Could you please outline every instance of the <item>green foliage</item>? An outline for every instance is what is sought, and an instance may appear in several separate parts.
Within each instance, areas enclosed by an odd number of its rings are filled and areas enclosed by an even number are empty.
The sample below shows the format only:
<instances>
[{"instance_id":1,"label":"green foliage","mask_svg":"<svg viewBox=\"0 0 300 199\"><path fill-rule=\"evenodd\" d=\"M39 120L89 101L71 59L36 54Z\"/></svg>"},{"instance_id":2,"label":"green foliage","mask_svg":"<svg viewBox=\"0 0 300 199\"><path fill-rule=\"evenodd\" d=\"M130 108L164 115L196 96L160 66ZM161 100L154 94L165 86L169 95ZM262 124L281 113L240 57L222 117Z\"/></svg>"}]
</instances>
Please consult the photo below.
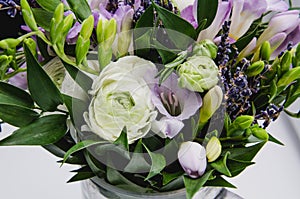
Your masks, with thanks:
<instances>
[{"instance_id":1,"label":"green foliage","mask_svg":"<svg viewBox=\"0 0 300 199\"><path fill-rule=\"evenodd\" d=\"M54 114L39 118L33 122L17 130L10 136L0 141L0 146L24 145L46 145L54 143L61 139L65 134L67 130L66 121L67 116L60 114Z\"/></svg>"},{"instance_id":2,"label":"green foliage","mask_svg":"<svg viewBox=\"0 0 300 199\"><path fill-rule=\"evenodd\" d=\"M61 2L60 0L50 0L44 1L46 0L37 0L37 3L44 9L49 12L54 12L56 8Z\"/></svg>"},{"instance_id":3,"label":"green foliage","mask_svg":"<svg viewBox=\"0 0 300 199\"><path fill-rule=\"evenodd\" d=\"M131 158L129 162L124 169L125 172L133 173L137 173L150 171L150 165L146 160L143 151L142 139L141 141L140 139L135 147L134 151Z\"/></svg>"},{"instance_id":4,"label":"green foliage","mask_svg":"<svg viewBox=\"0 0 300 199\"><path fill-rule=\"evenodd\" d=\"M79 21L83 21L91 15L92 15L92 13L89 6L87 1L85 0L67 0L67 2L70 7L70 8L73 12Z\"/></svg>"},{"instance_id":5,"label":"green foliage","mask_svg":"<svg viewBox=\"0 0 300 199\"><path fill-rule=\"evenodd\" d=\"M28 108L32 108L34 107L34 103L30 95L25 91L8 83L0 82L0 104L8 104L15 105Z\"/></svg>"},{"instance_id":6,"label":"green foliage","mask_svg":"<svg viewBox=\"0 0 300 199\"><path fill-rule=\"evenodd\" d=\"M63 100L60 92L47 74L42 68L39 63L36 59L32 54L28 47L24 44L24 49L26 57L27 64L27 68L28 86L30 92L33 100L37 103L42 110L47 111L52 111L56 110L58 105L63 103Z\"/></svg>"},{"instance_id":7,"label":"green foliage","mask_svg":"<svg viewBox=\"0 0 300 199\"><path fill-rule=\"evenodd\" d=\"M9 104L0 104L0 119L5 122L12 125L17 127L21 127L26 126L35 120L39 117L39 114L35 111L31 109L21 106Z\"/></svg>"},{"instance_id":8,"label":"green foliage","mask_svg":"<svg viewBox=\"0 0 300 199\"><path fill-rule=\"evenodd\" d=\"M169 37L174 43L177 48L184 50L190 45L192 41L196 40L197 36L196 32L192 25L177 15L155 4L153 4L158 16L161 20L165 27ZM174 31L168 31L168 29L172 30ZM179 33L177 32L181 33L183 34L177 34Z\"/></svg>"},{"instance_id":9,"label":"green foliage","mask_svg":"<svg viewBox=\"0 0 300 199\"><path fill-rule=\"evenodd\" d=\"M211 171L206 171L204 175L201 177L197 179L193 179L189 177L185 176L184 177L184 183L186 190L186 197L187 199L191 199L208 180L212 174L213 172L213 170L209 170Z\"/></svg>"},{"instance_id":10,"label":"green foliage","mask_svg":"<svg viewBox=\"0 0 300 199\"><path fill-rule=\"evenodd\" d=\"M206 20L205 25L202 26L202 29L204 29L210 26L214 19L217 12L218 6L218 0L198 0L197 7L197 21L200 22L204 20Z\"/></svg>"},{"instance_id":11,"label":"green foliage","mask_svg":"<svg viewBox=\"0 0 300 199\"><path fill-rule=\"evenodd\" d=\"M160 174L162 170L163 170L166 165L166 161L164 156L161 154L152 152L144 145L143 145L147 151L151 159L151 168L149 173L147 177L146 176L146 180L151 178L158 174Z\"/></svg>"},{"instance_id":12,"label":"green foliage","mask_svg":"<svg viewBox=\"0 0 300 199\"><path fill-rule=\"evenodd\" d=\"M64 156L62 164L64 164L72 154L79 151L87 148L94 145L103 144L108 142L104 141L97 141L89 140L85 140L80 142L79 142L67 151Z\"/></svg>"},{"instance_id":13,"label":"green foliage","mask_svg":"<svg viewBox=\"0 0 300 199\"><path fill-rule=\"evenodd\" d=\"M23 18L27 26L33 31L37 31L38 29L34 16L28 3L27 0L21 0L20 4L21 2L22 12Z\"/></svg>"},{"instance_id":14,"label":"green foliage","mask_svg":"<svg viewBox=\"0 0 300 199\"><path fill-rule=\"evenodd\" d=\"M94 177L95 175L88 166L86 166L79 169L71 171L73 172L77 172L76 173L72 178L68 180L68 183L80 181L88 179Z\"/></svg>"}]
</instances>

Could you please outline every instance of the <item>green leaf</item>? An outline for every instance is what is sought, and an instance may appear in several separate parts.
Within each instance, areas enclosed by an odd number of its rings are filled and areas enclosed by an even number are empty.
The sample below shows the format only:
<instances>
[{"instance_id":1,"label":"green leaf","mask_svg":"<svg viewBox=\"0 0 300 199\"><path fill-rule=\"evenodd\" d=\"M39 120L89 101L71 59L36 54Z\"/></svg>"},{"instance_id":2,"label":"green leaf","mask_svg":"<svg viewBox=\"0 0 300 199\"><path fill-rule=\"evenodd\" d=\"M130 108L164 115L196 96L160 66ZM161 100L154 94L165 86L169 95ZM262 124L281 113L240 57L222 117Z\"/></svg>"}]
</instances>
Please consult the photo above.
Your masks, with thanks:
<instances>
[{"instance_id":1,"label":"green leaf","mask_svg":"<svg viewBox=\"0 0 300 199\"><path fill-rule=\"evenodd\" d=\"M68 158L74 153L89 147L95 145L107 143L107 141L99 141L89 140L86 140L79 142L67 151L65 155L64 156L63 161L61 165L63 165Z\"/></svg>"},{"instance_id":2,"label":"green leaf","mask_svg":"<svg viewBox=\"0 0 300 199\"><path fill-rule=\"evenodd\" d=\"M125 126L121 133L119 137L114 142L115 145L119 145L123 147L126 151L129 151L129 147L127 135L127 130Z\"/></svg>"},{"instance_id":3,"label":"green leaf","mask_svg":"<svg viewBox=\"0 0 300 199\"><path fill-rule=\"evenodd\" d=\"M24 46L24 50L26 58L27 65L27 69L28 87L32 97L37 104L39 105L42 110L47 111L52 111L56 110L57 106L60 104L62 104L63 100L60 92L51 79L47 74L42 68L38 62L32 54L29 49L25 44Z\"/></svg>"},{"instance_id":4,"label":"green leaf","mask_svg":"<svg viewBox=\"0 0 300 199\"><path fill-rule=\"evenodd\" d=\"M61 60L63 63L66 69L72 78L83 90L87 92L89 89L90 91L93 81L89 76L88 76L84 73L79 70L75 67L74 66L67 63L62 60Z\"/></svg>"},{"instance_id":5,"label":"green leaf","mask_svg":"<svg viewBox=\"0 0 300 199\"><path fill-rule=\"evenodd\" d=\"M85 0L67 0L67 2L77 18L81 21L83 21L91 15L92 15L92 13L89 6L88 2Z\"/></svg>"},{"instance_id":6,"label":"green leaf","mask_svg":"<svg viewBox=\"0 0 300 199\"><path fill-rule=\"evenodd\" d=\"M91 156L87 150L84 151L84 156L90 169L93 170L91 171L97 175L97 176L104 177L105 174L105 170L104 166L99 164L96 159L92 157L94 156Z\"/></svg>"},{"instance_id":7,"label":"green leaf","mask_svg":"<svg viewBox=\"0 0 300 199\"><path fill-rule=\"evenodd\" d=\"M223 174L230 177L231 175L231 173L227 166L227 159L230 154L231 153L227 151L222 159L220 159L217 161L211 163L211 165L214 169Z\"/></svg>"},{"instance_id":8,"label":"green leaf","mask_svg":"<svg viewBox=\"0 0 300 199\"><path fill-rule=\"evenodd\" d=\"M15 105L7 104L0 104L0 116L1 120L12 125L17 127L21 127L25 126L29 124L39 117L39 114L36 112L28 108Z\"/></svg>"},{"instance_id":9,"label":"green leaf","mask_svg":"<svg viewBox=\"0 0 300 199\"><path fill-rule=\"evenodd\" d=\"M137 144L135 148L131 158L129 162L124 169L125 172L133 173L137 173L146 172L150 171L151 166L149 164L145 159L142 146L142 140L140 139Z\"/></svg>"},{"instance_id":10,"label":"green leaf","mask_svg":"<svg viewBox=\"0 0 300 199\"><path fill-rule=\"evenodd\" d=\"M174 180L180 178L178 177L183 176L184 172L182 171L181 171L174 173L170 173L164 172L162 173L163 177L163 184L164 186L168 184Z\"/></svg>"},{"instance_id":11,"label":"green leaf","mask_svg":"<svg viewBox=\"0 0 300 199\"><path fill-rule=\"evenodd\" d=\"M274 137L270 134L268 134L269 136L269 141L273 142L280 145L284 146L284 144L280 141Z\"/></svg>"},{"instance_id":12,"label":"green leaf","mask_svg":"<svg viewBox=\"0 0 300 199\"><path fill-rule=\"evenodd\" d=\"M200 22L206 19L207 20L206 22L204 27L203 25L203 29L208 28L206 27L210 26L214 19L217 12L218 6L218 0L198 0L197 7L197 21Z\"/></svg>"},{"instance_id":13,"label":"green leaf","mask_svg":"<svg viewBox=\"0 0 300 199\"><path fill-rule=\"evenodd\" d=\"M207 186L214 187L224 187L231 188L235 188L237 187L227 181L223 178L220 176L218 176L212 180L208 180L205 185Z\"/></svg>"},{"instance_id":14,"label":"green leaf","mask_svg":"<svg viewBox=\"0 0 300 199\"><path fill-rule=\"evenodd\" d=\"M274 80L272 80L270 86L270 97L269 102L270 104L277 95L277 90L276 81Z\"/></svg>"},{"instance_id":15,"label":"green leaf","mask_svg":"<svg viewBox=\"0 0 300 199\"><path fill-rule=\"evenodd\" d=\"M155 40L153 41L155 49L157 50L162 59L163 64L169 63L169 62L173 60L177 57L177 53L181 52L179 51L181 50L171 49L169 48L160 43L159 41Z\"/></svg>"},{"instance_id":16,"label":"green leaf","mask_svg":"<svg viewBox=\"0 0 300 199\"><path fill-rule=\"evenodd\" d=\"M228 159L227 161L227 165L230 171L231 175L230 177L234 177L238 175L247 167L255 163L253 162L247 161L243 161L231 159Z\"/></svg>"},{"instance_id":17,"label":"green leaf","mask_svg":"<svg viewBox=\"0 0 300 199\"><path fill-rule=\"evenodd\" d=\"M288 71L289 72L284 73L277 83L278 90L278 94L279 93L285 89L285 87L286 87L291 83L296 80L300 78L300 66L293 68Z\"/></svg>"},{"instance_id":18,"label":"green leaf","mask_svg":"<svg viewBox=\"0 0 300 199\"><path fill-rule=\"evenodd\" d=\"M2 82L0 82L0 103L3 104L8 104L17 105L29 108L32 108L34 105L34 103L30 95L25 91L19 88L9 84Z\"/></svg>"},{"instance_id":19,"label":"green leaf","mask_svg":"<svg viewBox=\"0 0 300 199\"><path fill-rule=\"evenodd\" d=\"M88 110L88 105L90 104L86 102L76 98L63 94L62 97L63 95L64 102L69 112L72 122L75 127L76 128L80 129L82 125L86 124L85 123L83 116L83 113Z\"/></svg>"},{"instance_id":20,"label":"green leaf","mask_svg":"<svg viewBox=\"0 0 300 199\"><path fill-rule=\"evenodd\" d=\"M149 179L160 173L164 168L166 166L166 162L165 157L161 154L151 152L146 146L144 143L143 145L147 151L151 159L151 168L149 173L145 180Z\"/></svg>"},{"instance_id":21,"label":"green leaf","mask_svg":"<svg viewBox=\"0 0 300 199\"><path fill-rule=\"evenodd\" d=\"M43 148L52 154L58 157L63 158L66 152L55 143L54 144L50 144L42 146ZM74 156L68 158L65 162L65 163L72 164L81 165L86 164L84 160L83 160L79 157L74 155ZM59 161L57 162L61 162L63 161Z\"/></svg>"},{"instance_id":22,"label":"green leaf","mask_svg":"<svg viewBox=\"0 0 300 199\"><path fill-rule=\"evenodd\" d=\"M176 178L167 184L161 187L160 190L161 191L165 192L166 191L170 191L177 190L183 188L184 188L184 183L183 176L184 178L183 174L181 177Z\"/></svg>"},{"instance_id":23,"label":"green leaf","mask_svg":"<svg viewBox=\"0 0 300 199\"><path fill-rule=\"evenodd\" d=\"M137 55L140 57L147 58L144 56L149 56L151 48L150 47L151 41L153 37L152 35L154 30L153 31L154 21L154 16L153 5L151 4L145 11L141 17L139 19L136 24L134 29L133 30L133 38L135 53Z\"/></svg>"},{"instance_id":24,"label":"green leaf","mask_svg":"<svg viewBox=\"0 0 300 199\"><path fill-rule=\"evenodd\" d=\"M197 39L197 36L196 31L191 24L177 15L171 12L166 9L159 6L155 4L153 4L157 13L163 24L166 29L167 33L169 37L179 49L186 50L186 49L193 41Z\"/></svg>"},{"instance_id":25,"label":"green leaf","mask_svg":"<svg viewBox=\"0 0 300 199\"><path fill-rule=\"evenodd\" d=\"M12 135L0 141L0 146L24 145L45 145L54 143L61 139L65 134L67 130L66 120L68 116L59 114L52 115L48 115L40 118L36 120L32 123L15 131Z\"/></svg>"},{"instance_id":26,"label":"green leaf","mask_svg":"<svg viewBox=\"0 0 300 199\"><path fill-rule=\"evenodd\" d=\"M259 28L259 26L256 26L256 27L253 31L248 34L244 34L246 35L244 36L239 39L238 40L235 44L239 50L241 50L245 48L252 40L256 35Z\"/></svg>"},{"instance_id":27,"label":"green leaf","mask_svg":"<svg viewBox=\"0 0 300 199\"><path fill-rule=\"evenodd\" d=\"M284 103L284 107L286 108L288 107L297 100L300 96L300 80L299 80L294 84L292 84L289 88L289 92L287 96L286 101Z\"/></svg>"},{"instance_id":28,"label":"green leaf","mask_svg":"<svg viewBox=\"0 0 300 199\"><path fill-rule=\"evenodd\" d=\"M124 148L124 147L119 145L113 144L109 143L111 144L106 144L100 145L95 147L95 153L100 156L103 156L109 154L110 152L114 152L118 154L122 157L128 160L130 160L130 156L129 151ZM110 158L109 156L108 158Z\"/></svg>"},{"instance_id":29,"label":"green leaf","mask_svg":"<svg viewBox=\"0 0 300 199\"><path fill-rule=\"evenodd\" d=\"M48 1L42 0L37 0L37 2L41 7L50 12L54 12L54 11L56 8L61 2L60 0L46 0Z\"/></svg>"},{"instance_id":30,"label":"green leaf","mask_svg":"<svg viewBox=\"0 0 300 199\"><path fill-rule=\"evenodd\" d=\"M207 181L210 177L213 171L214 170L209 170L211 171L207 171L202 177L195 179L191 178L187 176L184 176L184 182L186 190L186 195L187 199L192 199L193 197Z\"/></svg>"},{"instance_id":31,"label":"green leaf","mask_svg":"<svg viewBox=\"0 0 300 199\"><path fill-rule=\"evenodd\" d=\"M70 172L76 172L76 173L70 180L69 179L67 183L73 182L80 181L84 180L89 179L95 176L95 175L88 166L85 166L78 169Z\"/></svg>"},{"instance_id":32,"label":"green leaf","mask_svg":"<svg viewBox=\"0 0 300 199\"><path fill-rule=\"evenodd\" d=\"M154 18L153 5L151 4L145 11L141 17L140 17L135 26L135 29L139 28L152 27L154 26ZM145 33L145 32L137 32L141 34L139 34L135 35L138 37ZM145 29L146 32L148 29Z\"/></svg>"},{"instance_id":33,"label":"green leaf","mask_svg":"<svg viewBox=\"0 0 300 199\"><path fill-rule=\"evenodd\" d=\"M227 149L223 151L222 155L227 154L225 153L230 152L230 159L240 160L245 161L251 161L262 147L263 147L266 142L261 142L254 145L247 147L239 147Z\"/></svg>"},{"instance_id":34,"label":"green leaf","mask_svg":"<svg viewBox=\"0 0 300 199\"><path fill-rule=\"evenodd\" d=\"M132 182L125 177L118 171L109 167L107 167L107 179L110 184L111 182L111 184L129 191L133 191L139 193L144 193L148 191L149 189L139 186L136 184Z\"/></svg>"},{"instance_id":35,"label":"green leaf","mask_svg":"<svg viewBox=\"0 0 300 199\"><path fill-rule=\"evenodd\" d=\"M38 25L40 26L47 31L50 31L50 26L51 20L53 16L53 13L43 9L39 8L32 8L32 11ZM47 1L42 1L45 2L49 2ZM57 1L61 2L59 0Z\"/></svg>"}]
</instances>

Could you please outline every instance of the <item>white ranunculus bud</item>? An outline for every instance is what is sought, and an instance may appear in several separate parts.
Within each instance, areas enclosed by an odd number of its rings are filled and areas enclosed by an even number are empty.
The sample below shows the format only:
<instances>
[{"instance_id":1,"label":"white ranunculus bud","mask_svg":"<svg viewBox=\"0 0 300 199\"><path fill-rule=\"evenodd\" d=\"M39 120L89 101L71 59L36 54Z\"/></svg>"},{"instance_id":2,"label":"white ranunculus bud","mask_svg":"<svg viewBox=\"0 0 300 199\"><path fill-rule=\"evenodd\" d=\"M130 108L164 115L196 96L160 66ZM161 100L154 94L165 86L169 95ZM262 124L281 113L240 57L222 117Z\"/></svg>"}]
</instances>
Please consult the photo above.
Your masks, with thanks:
<instances>
[{"instance_id":1,"label":"white ranunculus bud","mask_svg":"<svg viewBox=\"0 0 300 199\"><path fill-rule=\"evenodd\" d=\"M206 90L208 90L214 86L218 83L218 68L214 62L210 57L204 56L192 56L192 57L187 60L187 61L180 65L178 72L179 73L179 77L178 82L180 87L185 88L186 88L192 91L203 92Z\"/></svg>"}]
</instances>

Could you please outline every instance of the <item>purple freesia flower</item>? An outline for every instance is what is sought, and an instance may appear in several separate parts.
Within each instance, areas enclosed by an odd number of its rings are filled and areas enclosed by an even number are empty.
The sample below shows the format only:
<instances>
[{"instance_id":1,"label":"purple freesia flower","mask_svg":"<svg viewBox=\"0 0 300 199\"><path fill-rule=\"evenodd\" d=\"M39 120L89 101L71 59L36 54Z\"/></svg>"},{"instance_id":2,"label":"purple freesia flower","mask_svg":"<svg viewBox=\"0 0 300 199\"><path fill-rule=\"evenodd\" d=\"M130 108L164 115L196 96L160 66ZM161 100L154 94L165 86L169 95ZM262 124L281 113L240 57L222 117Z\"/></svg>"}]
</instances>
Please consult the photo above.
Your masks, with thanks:
<instances>
[{"instance_id":1,"label":"purple freesia flower","mask_svg":"<svg viewBox=\"0 0 300 199\"><path fill-rule=\"evenodd\" d=\"M291 33L295 28L299 26L300 21L299 16L299 11L297 10L289 10L291 11L282 12L277 14L272 17L270 21L268 26L260 36L258 39L257 44L257 46L260 46L264 41L268 41L269 40L274 36L279 33L283 32L287 34Z\"/></svg>"},{"instance_id":2,"label":"purple freesia flower","mask_svg":"<svg viewBox=\"0 0 300 199\"><path fill-rule=\"evenodd\" d=\"M193 25L194 28L197 28L198 26L198 22L197 24L196 18L193 13L193 8L194 6L192 5L190 5L188 6L182 10L180 14L183 19L184 19Z\"/></svg>"},{"instance_id":3,"label":"purple freesia flower","mask_svg":"<svg viewBox=\"0 0 300 199\"><path fill-rule=\"evenodd\" d=\"M280 54L280 52L284 51L287 47L290 42L293 45L299 44L297 43L300 42L300 23L292 32L288 34L282 42L279 43L281 43L272 54L271 57L272 58L274 58ZM286 33L282 33L280 34L284 34ZM270 43L272 43L271 40Z\"/></svg>"},{"instance_id":4,"label":"purple freesia flower","mask_svg":"<svg viewBox=\"0 0 300 199\"><path fill-rule=\"evenodd\" d=\"M66 38L66 42L69 44L75 44L79 35L81 28L82 25L78 22L76 22L71 29L70 29L68 34Z\"/></svg>"},{"instance_id":5,"label":"purple freesia flower","mask_svg":"<svg viewBox=\"0 0 300 199\"><path fill-rule=\"evenodd\" d=\"M205 40L203 39L208 39L213 40L218 33L225 21L228 20L229 17L231 12L232 6L232 0L227 0L229 1L219 1L217 12L215 17L213 21L209 27L201 31L198 37L198 41Z\"/></svg>"},{"instance_id":6,"label":"purple freesia flower","mask_svg":"<svg viewBox=\"0 0 300 199\"><path fill-rule=\"evenodd\" d=\"M233 7L232 12L230 29L229 33L229 37L235 41L236 41L247 32L254 20L255 20L262 16L262 14L266 12L268 4L267 4L266 0L233 0Z\"/></svg>"},{"instance_id":7,"label":"purple freesia flower","mask_svg":"<svg viewBox=\"0 0 300 199\"><path fill-rule=\"evenodd\" d=\"M268 3L267 10L268 11L279 11L277 12L287 11L289 7L289 5L287 4L288 3L282 0L267 0L267 5Z\"/></svg>"},{"instance_id":8,"label":"purple freesia flower","mask_svg":"<svg viewBox=\"0 0 300 199\"><path fill-rule=\"evenodd\" d=\"M221 28L224 22L228 19L231 12L232 4L232 0L226 1L219 0L217 12L215 17L213 21L207 29L202 30L200 34L199 33L198 41L202 40L207 39L213 40ZM185 8L181 11L181 17L192 24L194 28L198 28L197 15L197 0L195 0L193 5L190 5Z\"/></svg>"},{"instance_id":9,"label":"purple freesia flower","mask_svg":"<svg viewBox=\"0 0 300 199\"><path fill-rule=\"evenodd\" d=\"M165 137L172 138L177 135L184 125L182 121L188 119L195 114L202 104L202 100L199 94L191 91L187 89L180 88L178 85L178 76L174 73L172 73L167 80L160 85L156 81L152 89L152 101L155 106L161 114L163 116L160 120L153 123L153 131L161 134Z\"/></svg>"},{"instance_id":10,"label":"purple freesia flower","mask_svg":"<svg viewBox=\"0 0 300 199\"><path fill-rule=\"evenodd\" d=\"M203 175L206 169L207 163L206 156L206 152L205 148L198 143L189 141L187 142L183 142L180 146L178 153L178 159L182 168L190 177L195 178L199 177Z\"/></svg>"}]
</instances>

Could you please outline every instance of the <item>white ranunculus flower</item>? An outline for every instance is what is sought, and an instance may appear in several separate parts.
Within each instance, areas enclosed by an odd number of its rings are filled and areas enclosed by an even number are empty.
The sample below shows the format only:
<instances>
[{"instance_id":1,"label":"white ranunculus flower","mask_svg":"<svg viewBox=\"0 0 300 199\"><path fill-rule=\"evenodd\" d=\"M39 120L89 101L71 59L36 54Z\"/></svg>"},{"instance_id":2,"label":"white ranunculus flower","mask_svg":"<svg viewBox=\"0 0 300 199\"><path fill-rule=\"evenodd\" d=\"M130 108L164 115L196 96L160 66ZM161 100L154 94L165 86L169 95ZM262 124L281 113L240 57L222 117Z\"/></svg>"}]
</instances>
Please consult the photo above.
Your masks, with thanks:
<instances>
[{"instance_id":1,"label":"white ranunculus flower","mask_svg":"<svg viewBox=\"0 0 300 199\"><path fill-rule=\"evenodd\" d=\"M145 136L151 128L152 121L155 120L157 113L154 106L151 101L151 90L144 79L145 75L149 76L150 75L155 76L156 70L155 65L151 62L135 56L127 56L107 65L97 78L93 81L92 89L89 93L92 95L91 102L89 106L89 110L84 115L85 120L90 130L106 140L111 141L115 141L120 135L125 126L127 130L128 143L132 143L136 140Z\"/></svg>"}]
</instances>

